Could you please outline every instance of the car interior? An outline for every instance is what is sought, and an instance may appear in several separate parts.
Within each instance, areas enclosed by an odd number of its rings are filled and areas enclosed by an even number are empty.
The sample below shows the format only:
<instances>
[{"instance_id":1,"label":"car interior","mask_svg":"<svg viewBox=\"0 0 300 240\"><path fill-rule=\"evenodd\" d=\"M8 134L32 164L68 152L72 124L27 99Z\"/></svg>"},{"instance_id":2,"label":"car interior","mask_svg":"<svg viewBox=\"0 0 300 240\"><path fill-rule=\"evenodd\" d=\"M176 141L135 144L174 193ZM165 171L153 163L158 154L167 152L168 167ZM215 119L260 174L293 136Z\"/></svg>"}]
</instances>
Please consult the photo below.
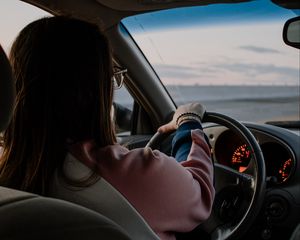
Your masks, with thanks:
<instances>
[{"instance_id":1,"label":"car interior","mask_svg":"<svg viewBox=\"0 0 300 240\"><path fill-rule=\"evenodd\" d=\"M262 123L238 120L225 114L208 110L203 121L204 131L209 140L212 150L212 157L215 161L215 179L216 197L211 215L208 220L189 233L178 233L177 239L287 239L296 240L300 238L300 115L296 121L270 121ZM30 4L47 12L52 15L66 15L92 22L100 26L110 41L112 48L114 66L124 70L124 84L132 100L132 109L123 106L120 99L125 98L121 93L114 105L118 142L130 149L148 146L170 155L173 134L164 135L156 133L158 127L171 120L177 106L151 64L139 47L122 21L122 19L140 14L177 8L221 4L236 4L249 1L239 0L217 0L191 1L171 0L165 1L145 0L23 0L26 4ZM60 199L40 196L0 186L0 239L159 239L145 221L128 201L105 180L94 188L102 188L99 199L103 199L100 214L98 210L88 205L84 206L77 205L76 200L72 202L61 200L71 192L56 188ZM13 75L6 54L0 46L0 132L4 131L12 116L15 96ZM295 17L282 26L282 40L299 55L299 40L300 18ZM299 1L290 0L272 0L273 3L286 9L300 9ZM298 116L299 112L300 90L298 100ZM84 168L83 164L77 168Z\"/></svg>"}]
</instances>

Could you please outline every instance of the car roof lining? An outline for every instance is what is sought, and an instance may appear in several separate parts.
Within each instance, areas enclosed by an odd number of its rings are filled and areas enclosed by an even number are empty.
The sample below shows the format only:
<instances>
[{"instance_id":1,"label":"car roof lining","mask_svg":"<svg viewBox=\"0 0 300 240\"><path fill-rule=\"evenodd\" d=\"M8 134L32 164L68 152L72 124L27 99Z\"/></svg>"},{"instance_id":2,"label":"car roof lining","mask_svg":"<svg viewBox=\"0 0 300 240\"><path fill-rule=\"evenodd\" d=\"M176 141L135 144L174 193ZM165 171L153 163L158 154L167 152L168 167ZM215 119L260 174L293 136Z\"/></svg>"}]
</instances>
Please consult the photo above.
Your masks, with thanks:
<instances>
[{"instance_id":1,"label":"car roof lining","mask_svg":"<svg viewBox=\"0 0 300 240\"><path fill-rule=\"evenodd\" d=\"M203 1L195 0L76 0L76 5L73 0L22 0L21 1L29 3L38 7L54 15L66 15L82 19L88 21L96 23L104 30L119 23L124 18L129 16L151 11L167 9L179 7L196 6L221 3L231 3L246 2L250 0L201 0Z\"/></svg>"},{"instance_id":2,"label":"car roof lining","mask_svg":"<svg viewBox=\"0 0 300 240\"><path fill-rule=\"evenodd\" d=\"M167 9L171 8L187 6L204 5L220 3L231 3L249 1L247 0L200 0L202 1L196 0L121 0L123 1L117 0L95 0L98 2L110 8L121 11L136 11L140 12L158 10Z\"/></svg>"}]
</instances>

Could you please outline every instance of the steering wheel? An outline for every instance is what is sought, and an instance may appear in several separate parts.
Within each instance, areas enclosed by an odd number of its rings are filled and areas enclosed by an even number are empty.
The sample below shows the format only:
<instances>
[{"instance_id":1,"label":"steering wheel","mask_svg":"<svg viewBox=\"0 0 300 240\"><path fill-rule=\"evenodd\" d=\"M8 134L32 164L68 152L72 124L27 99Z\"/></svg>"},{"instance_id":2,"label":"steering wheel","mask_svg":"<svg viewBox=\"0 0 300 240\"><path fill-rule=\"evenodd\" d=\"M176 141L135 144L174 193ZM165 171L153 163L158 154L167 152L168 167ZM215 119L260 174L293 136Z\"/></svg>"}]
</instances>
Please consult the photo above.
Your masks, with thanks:
<instances>
[{"instance_id":1,"label":"steering wheel","mask_svg":"<svg viewBox=\"0 0 300 240\"><path fill-rule=\"evenodd\" d=\"M212 212L208 220L201 224L199 227L210 235L211 239L237 239L241 237L253 222L257 216L262 205L265 192L265 165L262 152L255 138L249 130L240 122L220 113L206 112L202 122L209 122L218 124L226 127L236 133L247 145L251 152L251 160L245 172L241 173L229 167L216 163L214 164L215 176L215 186L216 194ZM156 149L170 133L166 134L156 133L150 140L146 146Z\"/></svg>"}]
</instances>

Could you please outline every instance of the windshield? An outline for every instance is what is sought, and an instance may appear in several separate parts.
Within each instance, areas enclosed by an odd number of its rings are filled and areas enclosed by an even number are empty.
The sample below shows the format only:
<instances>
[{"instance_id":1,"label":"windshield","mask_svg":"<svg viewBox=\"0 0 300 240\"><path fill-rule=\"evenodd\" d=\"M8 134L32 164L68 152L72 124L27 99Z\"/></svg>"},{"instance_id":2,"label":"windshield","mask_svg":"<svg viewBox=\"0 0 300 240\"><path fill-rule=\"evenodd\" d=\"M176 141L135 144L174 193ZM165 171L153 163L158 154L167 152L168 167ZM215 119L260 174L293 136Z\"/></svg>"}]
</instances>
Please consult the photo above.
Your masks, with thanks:
<instances>
[{"instance_id":1,"label":"windshield","mask_svg":"<svg viewBox=\"0 0 300 240\"><path fill-rule=\"evenodd\" d=\"M129 32L156 72L177 105L188 102L199 101L205 105L208 111L220 112L241 120L262 122L269 121L292 120L299 120L299 51L284 44L282 37L282 29L286 20L299 15L299 11L284 9L269 1L254 1L245 3L233 4L220 4L183 8L147 13L126 18L122 22Z\"/></svg>"}]
</instances>

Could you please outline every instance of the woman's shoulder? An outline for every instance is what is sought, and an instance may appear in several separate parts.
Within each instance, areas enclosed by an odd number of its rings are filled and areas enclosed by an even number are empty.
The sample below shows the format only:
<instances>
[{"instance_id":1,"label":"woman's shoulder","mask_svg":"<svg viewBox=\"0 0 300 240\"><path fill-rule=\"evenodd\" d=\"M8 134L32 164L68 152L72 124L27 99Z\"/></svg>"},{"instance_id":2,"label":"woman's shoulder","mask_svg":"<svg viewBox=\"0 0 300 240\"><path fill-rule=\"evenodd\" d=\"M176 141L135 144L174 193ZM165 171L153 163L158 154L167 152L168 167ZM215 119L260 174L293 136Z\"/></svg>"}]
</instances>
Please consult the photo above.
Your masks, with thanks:
<instances>
[{"instance_id":1,"label":"woman's shoulder","mask_svg":"<svg viewBox=\"0 0 300 240\"><path fill-rule=\"evenodd\" d=\"M69 151L74 157L87 166L92 169L97 169L97 171L101 172L108 169L113 170L122 169L123 172L127 169L130 169L130 171L137 170L143 168L148 168L153 165L162 164L162 162L168 162L170 157L161 152L157 150L153 150L148 147L142 148L138 148L130 150L127 148L119 144L109 145L105 147L98 147L94 144L90 142L86 142L72 146Z\"/></svg>"}]
</instances>

